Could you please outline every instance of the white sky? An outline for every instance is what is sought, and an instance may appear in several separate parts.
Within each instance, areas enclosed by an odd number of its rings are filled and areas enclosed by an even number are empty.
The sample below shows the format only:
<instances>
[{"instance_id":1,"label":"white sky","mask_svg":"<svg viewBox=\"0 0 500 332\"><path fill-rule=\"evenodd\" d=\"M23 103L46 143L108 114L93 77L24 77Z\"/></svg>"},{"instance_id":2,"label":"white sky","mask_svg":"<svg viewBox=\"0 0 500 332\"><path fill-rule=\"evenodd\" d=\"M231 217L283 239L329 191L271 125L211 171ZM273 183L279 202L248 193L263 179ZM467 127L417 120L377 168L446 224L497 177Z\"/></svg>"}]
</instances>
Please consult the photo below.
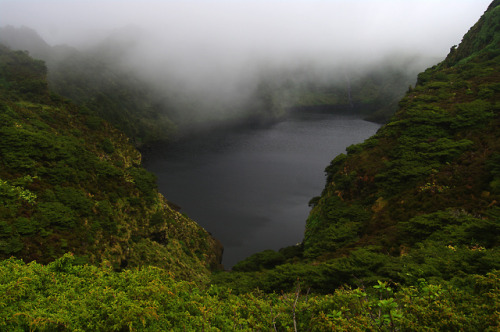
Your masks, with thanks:
<instances>
[{"instance_id":1,"label":"white sky","mask_svg":"<svg viewBox=\"0 0 500 332\"><path fill-rule=\"evenodd\" d=\"M167 41L182 43L206 43L212 47L229 47L240 50L265 47L278 52L297 51L305 47L315 50L330 50L335 43L343 48L368 51L376 47L382 48L399 47L422 49L441 54L448 51L449 47L460 42L461 37L486 9L491 0L391 0L272 1L249 1L239 0L227 1L189 0L185 1L79 0L0 0L0 26L9 24L15 26L24 25L35 29L50 43L71 43L88 34L132 24L142 27L158 29Z\"/></svg>"},{"instance_id":2,"label":"white sky","mask_svg":"<svg viewBox=\"0 0 500 332\"><path fill-rule=\"evenodd\" d=\"M154 64L142 71L159 71L159 64L168 63L170 74L188 77L193 81L203 77L213 79L215 73L223 78L225 72L234 75L253 62L264 60L270 63L287 63L291 61L307 61L325 66L331 66L342 61L375 61L388 55L397 53L418 54L443 58L452 46L460 43L462 37L487 8L492 0L288 0L248 1L243 0L223 1L195 0L175 1L144 0L0 0L0 25L26 26L35 29L50 45L65 43L78 47L92 40L103 38L113 30L128 25L135 25L143 30L138 48L128 50L128 60L138 65Z\"/></svg>"}]
</instances>

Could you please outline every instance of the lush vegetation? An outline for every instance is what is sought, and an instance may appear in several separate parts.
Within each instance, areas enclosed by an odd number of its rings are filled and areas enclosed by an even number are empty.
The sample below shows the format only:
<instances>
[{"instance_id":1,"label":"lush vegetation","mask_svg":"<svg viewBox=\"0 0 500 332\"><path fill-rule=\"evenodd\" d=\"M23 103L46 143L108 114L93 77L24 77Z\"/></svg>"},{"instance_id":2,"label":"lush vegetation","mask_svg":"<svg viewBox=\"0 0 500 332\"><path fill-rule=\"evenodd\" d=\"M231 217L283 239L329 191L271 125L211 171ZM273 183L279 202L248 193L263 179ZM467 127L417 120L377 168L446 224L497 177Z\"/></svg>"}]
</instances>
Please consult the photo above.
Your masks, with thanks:
<instances>
[{"instance_id":1,"label":"lush vegetation","mask_svg":"<svg viewBox=\"0 0 500 332\"><path fill-rule=\"evenodd\" d=\"M140 154L127 142L127 138L93 113L48 92L44 64L24 54L0 47L0 256L5 259L0 262L0 330L151 330L227 331L236 330L317 331L396 331L433 330L494 331L500 329L500 247L500 50L500 1L496 1L444 61L418 75L418 80L399 103L397 113L374 136L360 144L350 146L326 168L327 182L321 196L313 198L302 244L258 253L235 265L232 272L214 272L208 281L206 267L217 266L218 249L215 241L195 223L173 210L155 190L155 177L140 167Z\"/></svg>"},{"instance_id":2,"label":"lush vegetation","mask_svg":"<svg viewBox=\"0 0 500 332\"><path fill-rule=\"evenodd\" d=\"M146 263L169 268L185 278L205 275L209 266L215 267L220 259L220 248L214 239L194 222L170 208L167 201L156 191L156 177L141 167L141 156L129 142L127 137L90 111L80 108L48 91L45 65L40 61L32 59L22 51L13 52L2 46L0 50L0 199L0 258L17 257L44 263L54 260L70 250L80 263L98 263L105 259L117 269Z\"/></svg>"},{"instance_id":3,"label":"lush vegetation","mask_svg":"<svg viewBox=\"0 0 500 332\"><path fill-rule=\"evenodd\" d=\"M231 286L235 291L246 292L256 287L267 292L293 289L298 277L303 286L320 293L331 293L343 285L376 285L378 280L391 280L401 285L415 285L421 277L436 283L461 283L471 275L483 275L500 269L500 206L499 184L500 126L500 38L500 7L494 1L480 21L465 35L461 45L452 49L444 61L420 74L416 86L410 88L399 104L399 111L374 136L362 143L348 147L347 152L336 157L326 169L327 183L321 195L310 200L312 210L306 224L304 239L300 245L282 249L278 252L267 251L253 255L236 265L231 273L215 274L212 282ZM477 40L484 41L479 46Z\"/></svg>"},{"instance_id":4,"label":"lush vegetation","mask_svg":"<svg viewBox=\"0 0 500 332\"><path fill-rule=\"evenodd\" d=\"M379 282L372 287L340 288L328 295L312 294L297 281L293 292L267 294L257 289L237 296L228 287L211 285L203 289L191 282L174 280L167 270L149 267L117 273L105 266L99 267L75 265L72 255L67 255L45 266L35 263L26 264L19 260L11 259L0 262L0 302L2 306L0 313L0 328L12 331L34 330L39 331L87 331L161 331L171 330L180 331L256 331L398 331L402 330L421 331L432 329L437 330L492 331L498 328L500 304L499 273L491 273L484 276L469 276L460 287L450 284L434 285L421 279L413 286L402 286L393 283Z\"/></svg>"}]
</instances>

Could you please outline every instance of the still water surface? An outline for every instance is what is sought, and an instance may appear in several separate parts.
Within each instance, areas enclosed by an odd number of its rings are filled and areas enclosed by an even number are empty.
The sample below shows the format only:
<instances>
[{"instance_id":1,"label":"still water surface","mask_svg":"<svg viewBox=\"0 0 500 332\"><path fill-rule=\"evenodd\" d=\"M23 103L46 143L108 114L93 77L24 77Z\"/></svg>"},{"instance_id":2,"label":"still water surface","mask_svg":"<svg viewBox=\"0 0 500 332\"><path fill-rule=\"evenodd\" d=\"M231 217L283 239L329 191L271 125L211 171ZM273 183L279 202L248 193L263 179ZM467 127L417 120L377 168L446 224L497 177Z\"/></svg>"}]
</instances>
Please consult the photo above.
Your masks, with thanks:
<instances>
[{"instance_id":1,"label":"still water surface","mask_svg":"<svg viewBox=\"0 0 500 332\"><path fill-rule=\"evenodd\" d=\"M160 192L170 201L180 206L181 211L196 221L224 244L225 249L223 263L227 269L251 254L267 249L277 249L298 243L302 240L306 220L310 209L307 204L311 198L320 194L325 184L324 169L335 156L344 152L347 146L362 141L375 133L380 126L354 117L323 114L293 115L271 127L212 133L207 137L174 143L165 148L155 148L153 152L146 155L145 167L157 175Z\"/></svg>"}]
</instances>

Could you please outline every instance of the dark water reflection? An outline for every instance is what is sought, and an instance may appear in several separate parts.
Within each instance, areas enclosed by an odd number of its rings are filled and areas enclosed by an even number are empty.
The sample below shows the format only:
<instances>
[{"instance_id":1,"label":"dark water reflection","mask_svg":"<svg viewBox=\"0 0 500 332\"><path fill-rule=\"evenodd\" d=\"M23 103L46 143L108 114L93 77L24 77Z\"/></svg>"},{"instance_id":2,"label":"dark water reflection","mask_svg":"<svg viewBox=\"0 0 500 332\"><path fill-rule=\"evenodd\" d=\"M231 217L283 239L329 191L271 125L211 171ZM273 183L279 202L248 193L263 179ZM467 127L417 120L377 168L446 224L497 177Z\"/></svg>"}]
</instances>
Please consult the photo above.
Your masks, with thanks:
<instances>
[{"instance_id":1,"label":"dark water reflection","mask_svg":"<svg viewBox=\"0 0 500 332\"><path fill-rule=\"evenodd\" d=\"M195 220L222 242L225 248L223 264L228 268L253 253L267 249L276 249L297 243L302 240L305 223L310 209L307 204L311 198L320 194L325 184L324 169L335 156L345 151L346 146L360 142L375 133L379 125L353 117L322 114L311 114L306 116L293 116L268 128L250 129L213 133L208 137L177 143L164 148L156 148L146 158L146 168L157 175L160 190L169 200L182 207L181 211Z\"/></svg>"}]
</instances>

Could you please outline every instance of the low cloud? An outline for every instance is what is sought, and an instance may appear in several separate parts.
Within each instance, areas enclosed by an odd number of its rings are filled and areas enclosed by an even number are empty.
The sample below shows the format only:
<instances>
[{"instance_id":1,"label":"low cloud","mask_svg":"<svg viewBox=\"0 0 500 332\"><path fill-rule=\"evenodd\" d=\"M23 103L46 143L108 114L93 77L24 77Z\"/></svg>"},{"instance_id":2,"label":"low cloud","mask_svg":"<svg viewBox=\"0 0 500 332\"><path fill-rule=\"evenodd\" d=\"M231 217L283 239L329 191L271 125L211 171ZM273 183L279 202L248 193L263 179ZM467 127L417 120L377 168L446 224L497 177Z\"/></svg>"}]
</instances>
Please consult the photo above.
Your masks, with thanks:
<instances>
[{"instance_id":1,"label":"low cloud","mask_svg":"<svg viewBox=\"0 0 500 332\"><path fill-rule=\"evenodd\" d=\"M2 0L0 4L0 24L32 27L51 45L68 44L83 49L89 49L98 45L112 47L114 41L127 46L114 54L116 62L132 69L146 79L170 89L176 88L185 91L196 91L205 97L230 99L251 90L251 83L264 73L281 68L301 68L310 75L325 76L336 73L339 67L348 66L360 69L396 55L421 55L443 58L451 46L459 43L464 33L473 25L488 6L491 0L365 0L349 1L345 0L317 1L295 0L220 1L198 0L185 1L47 0Z\"/></svg>"}]
</instances>

